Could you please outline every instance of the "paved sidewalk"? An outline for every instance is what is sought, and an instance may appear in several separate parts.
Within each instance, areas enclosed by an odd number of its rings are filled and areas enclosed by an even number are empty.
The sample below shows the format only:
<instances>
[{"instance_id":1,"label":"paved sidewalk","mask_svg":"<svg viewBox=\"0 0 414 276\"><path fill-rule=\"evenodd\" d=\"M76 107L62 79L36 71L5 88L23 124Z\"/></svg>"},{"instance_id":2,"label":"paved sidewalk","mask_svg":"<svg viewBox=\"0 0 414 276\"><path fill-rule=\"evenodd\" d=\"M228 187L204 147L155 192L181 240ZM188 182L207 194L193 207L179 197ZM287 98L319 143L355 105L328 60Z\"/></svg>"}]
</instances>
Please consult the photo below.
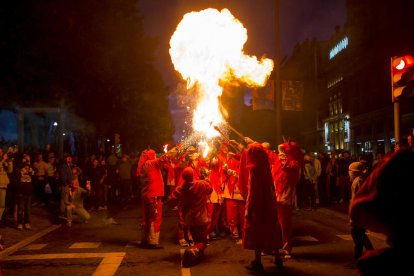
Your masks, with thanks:
<instances>
[{"instance_id":1,"label":"paved sidewalk","mask_svg":"<svg viewBox=\"0 0 414 276\"><path fill-rule=\"evenodd\" d=\"M59 223L54 217L49 210L45 209L48 207L33 206L31 212L31 229L29 230L25 229L21 230L17 230L16 225L13 224L12 218L6 217L3 223L0 228L0 235L2 236L4 243L4 247L3 251L0 251L0 257L9 251L8 249L13 246L49 228L54 225L59 225Z\"/></svg>"},{"instance_id":2,"label":"paved sidewalk","mask_svg":"<svg viewBox=\"0 0 414 276\"><path fill-rule=\"evenodd\" d=\"M66 220L58 218L56 214L58 206L54 205L46 206L32 206L31 211L31 229L18 230L12 219L5 214L4 222L0 227L0 234L2 237L4 242L3 249L0 253L0 261L3 256L11 255L10 254L52 231L60 227L66 227ZM103 225L108 224L107 217L107 211L91 211L91 218L88 224L95 225ZM77 215L74 213L74 224L78 223Z\"/></svg>"}]
</instances>

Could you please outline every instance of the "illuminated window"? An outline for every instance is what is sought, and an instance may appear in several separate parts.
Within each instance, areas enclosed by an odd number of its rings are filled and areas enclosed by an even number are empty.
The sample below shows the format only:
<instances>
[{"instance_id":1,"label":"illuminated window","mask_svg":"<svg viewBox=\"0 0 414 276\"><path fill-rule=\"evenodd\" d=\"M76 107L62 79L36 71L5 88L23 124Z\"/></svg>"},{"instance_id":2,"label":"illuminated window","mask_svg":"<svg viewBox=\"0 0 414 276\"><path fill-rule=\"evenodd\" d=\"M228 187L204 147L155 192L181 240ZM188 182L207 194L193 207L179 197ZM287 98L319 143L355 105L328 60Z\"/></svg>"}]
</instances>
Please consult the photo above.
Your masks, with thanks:
<instances>
[{"instance_id":1,"label":"illuminated window","mask_svg":"<svg viewBox=\"0 0 414 276\"><path fill-rule=\"evenodd\" d=\"M350 142L350 126L349 115L347 115L346 117L345 115L344 124L344 142Z\"/></svg>"},{"instance_id":2,"label":"illuminated window","mask_svg":"<svg viewBox=\"0 0 414 276\"><path fill-rule=\"evenodd\" d=\"M365 152L372 152L372 145L371 141L367 141L364 143L365 147Z\"/></svg>"},{"instance_id":3,"label":"illuminated window","mask_svg":"<svg viewBox=\"0 0 414 276\"><path fill-rule=\"evenodd\" d=\"M342 40L331 49L329 53L329 59L333 59L336 55L345 49L348 45L348 38L346 35Z\"/></svg>"},{"instance_id":4,"label":"illuminated window","mask_svg":"<svg viewBox=\"0 0 414 276\"><path fill-rule=\"evenodd\" d=\"M329 141L329 126L328 122L325 122L324 125L324 135L325 141L328 145Z\"/></svg>"},{"instance_id":5,"label":"illuminated window","mask_svg":"<svg viewBox=\"0 0 414 276\"><path fill-rule=\"evenodd\" d=\"M341 76L339 76L335 78L328 81L327 86L327 88L330 88L334 86L342 81L343 81L343 77Z\"/></svg>"},{"instance_id":6,"label":"illuminated window","mask_svg":"<svg viewBox=\"0 0 414 276\"><path fill-rule=\"evenodd\" d=\"M340 149L340 145L339 140L340 142L339 135L337 132L335 135L335 147L336 149Z\"/></svg>"}]
</instances>

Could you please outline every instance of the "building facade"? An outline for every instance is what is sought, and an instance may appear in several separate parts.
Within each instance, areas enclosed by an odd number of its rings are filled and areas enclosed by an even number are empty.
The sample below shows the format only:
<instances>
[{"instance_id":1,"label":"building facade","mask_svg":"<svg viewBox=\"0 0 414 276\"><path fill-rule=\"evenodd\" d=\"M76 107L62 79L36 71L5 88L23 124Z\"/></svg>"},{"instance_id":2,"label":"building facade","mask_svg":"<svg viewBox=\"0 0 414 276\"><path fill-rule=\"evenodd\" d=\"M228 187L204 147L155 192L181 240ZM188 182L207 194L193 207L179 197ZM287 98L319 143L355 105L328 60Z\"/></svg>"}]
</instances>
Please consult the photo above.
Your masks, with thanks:
<instances>
[{"instance_id":1,"label":"building facade","mask_svg":"<svg viewBox=\"0 0 414 276\"><path fill-rule=\"evenodd\" d=\"M414 4L404 0L397 0L378 3L373 6L371 1L347 0L347 22L341 30L338 26L332 37L326 41L318 41L318 45L307 54L317 54L313 61L312 68L316 68L315 78L302 81L312 82L304 87L315 87L305 91L317 106L315 113L318 122L314 125L314 131L303 132L304 140L310 140L304 143L309 150L319 149L325 152L340 151L347 150L357 156L364 154L375 156L379 153L386 153L392 150L395 144L394 116L401 117L401 142L414 129L414 97L399 100L400 112L395 115L391 92L391 56L414 55L414 38L411 26L409 12ZM319 135L322 145L315 141L315 135ZM297 59L292 56L291 61Z\"/></svg>"}]
</instances>

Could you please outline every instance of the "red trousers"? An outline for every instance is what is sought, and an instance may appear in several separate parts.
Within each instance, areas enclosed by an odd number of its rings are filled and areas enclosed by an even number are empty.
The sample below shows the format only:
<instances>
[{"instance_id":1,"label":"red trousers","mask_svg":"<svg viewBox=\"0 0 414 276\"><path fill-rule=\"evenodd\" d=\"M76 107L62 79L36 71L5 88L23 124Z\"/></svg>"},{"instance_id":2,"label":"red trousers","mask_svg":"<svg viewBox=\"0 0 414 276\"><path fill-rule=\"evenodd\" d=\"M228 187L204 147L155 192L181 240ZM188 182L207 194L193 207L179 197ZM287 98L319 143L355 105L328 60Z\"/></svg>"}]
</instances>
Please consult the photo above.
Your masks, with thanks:
<instances>
[{"instance_id":1,"label":"red trousers","mask_svg":"<svg viewBox=\"0 0 414 276\"><path fill-rule=\"evenodd\" d=\"M153 197L149 198L144 196L142 201L143 213L143 225L142 244L158 244L159 242L160 229L162 221L162 202L161 197Z\"/></svg>"},{"instance_id":2,"label":"red trousers","mask_svg":"<svg viewBox=\"0 0 414 276\"><path fill-rule=\"evenodd\" d=\"M207 245L207 229L208 225L206 224L204 225L190 225L189 227L192 234L193 239L194 243L194 247L200 250L200 251L204 251Z\"/></svg>"},{"instance_id":3,"label":"red trousers","mask_svg":"<svg viewBox=\"0 0 414 276\"><path fill-rule=\"evenodd\" d=\"M178 232L177 234L178 240L184 239L188 238L189 240L193 239L191 237L191 232L189 228L186 224L183 217L182 207L180 206L178 206Z\"/></svg>"},{"instance_id":4,"label":"red trousers","mask_svg":"<svg viewBox=\"0 0 414 276\"><path fill-rule=\"evenodd\" d=\"M210 224L208 225L207 234L209 234L216 231L217 224L219 226L220 230L220 231L224 231L225 226L223 221L222 220L222 216L225 209L225 204L213 203L209 203L208 206L208 215L210 219Z\"/></svg>"},{"instance_id":5,"label":"red trousers","mask_svg":"<svg viewBox=\"0 0 414 276\"><path fill-rule=\"evenodd\" d=\"M290 255L291 254L292 248L292 225L293 209L293 205L287 204L276 203L277 207L277 211L278 219L281 230L283 249L287 251Z\"/></svg>"},{"instance_id":6,"label":"red trousers","mask_svg":"<svg viewBox=\"0 0 414 276\"><path fill-rule=\"evenodd\" d=\"M241 200L237 200L231 199L226 198L225 201L226 204L227 222L230 229L230 232L233 238L242 238L243 234L243 230L245 211L245 201Z\"/></svg>"}]
</instances>

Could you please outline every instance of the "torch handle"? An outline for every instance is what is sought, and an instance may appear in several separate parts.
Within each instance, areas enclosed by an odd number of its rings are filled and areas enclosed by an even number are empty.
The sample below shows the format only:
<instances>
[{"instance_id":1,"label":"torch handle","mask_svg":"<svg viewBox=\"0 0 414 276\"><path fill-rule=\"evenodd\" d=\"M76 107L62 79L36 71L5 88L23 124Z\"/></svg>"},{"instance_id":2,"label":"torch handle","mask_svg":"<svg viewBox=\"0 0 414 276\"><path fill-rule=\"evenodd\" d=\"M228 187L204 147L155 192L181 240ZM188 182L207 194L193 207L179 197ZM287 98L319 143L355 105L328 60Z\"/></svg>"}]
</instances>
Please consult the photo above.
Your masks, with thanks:
<instances>
[{"instance_id":1,"label":"torch handle","mask_svg":"<svg viewBox=\"0 0 414 276\"><path fill-rule=\"evenodd\" d=\"M225 139L229 146L231 146L235 151L240 152L240 149L237 148L231 143L229 138L220 130L218 126L214 126L214 129L218 131L224 139Z\"/></svg>"},{"instance_id":2,"label":"torch handle","mask_svg":"<svg viewBox=\"0 0 414 276\"><path fill-rule=\"evenodd\" d=\"M245 136L238 131L229 124L228 125L228 126L230 129L231 130L243 140L241 141L245 141Z\"/></svg>"}]
</instances>

